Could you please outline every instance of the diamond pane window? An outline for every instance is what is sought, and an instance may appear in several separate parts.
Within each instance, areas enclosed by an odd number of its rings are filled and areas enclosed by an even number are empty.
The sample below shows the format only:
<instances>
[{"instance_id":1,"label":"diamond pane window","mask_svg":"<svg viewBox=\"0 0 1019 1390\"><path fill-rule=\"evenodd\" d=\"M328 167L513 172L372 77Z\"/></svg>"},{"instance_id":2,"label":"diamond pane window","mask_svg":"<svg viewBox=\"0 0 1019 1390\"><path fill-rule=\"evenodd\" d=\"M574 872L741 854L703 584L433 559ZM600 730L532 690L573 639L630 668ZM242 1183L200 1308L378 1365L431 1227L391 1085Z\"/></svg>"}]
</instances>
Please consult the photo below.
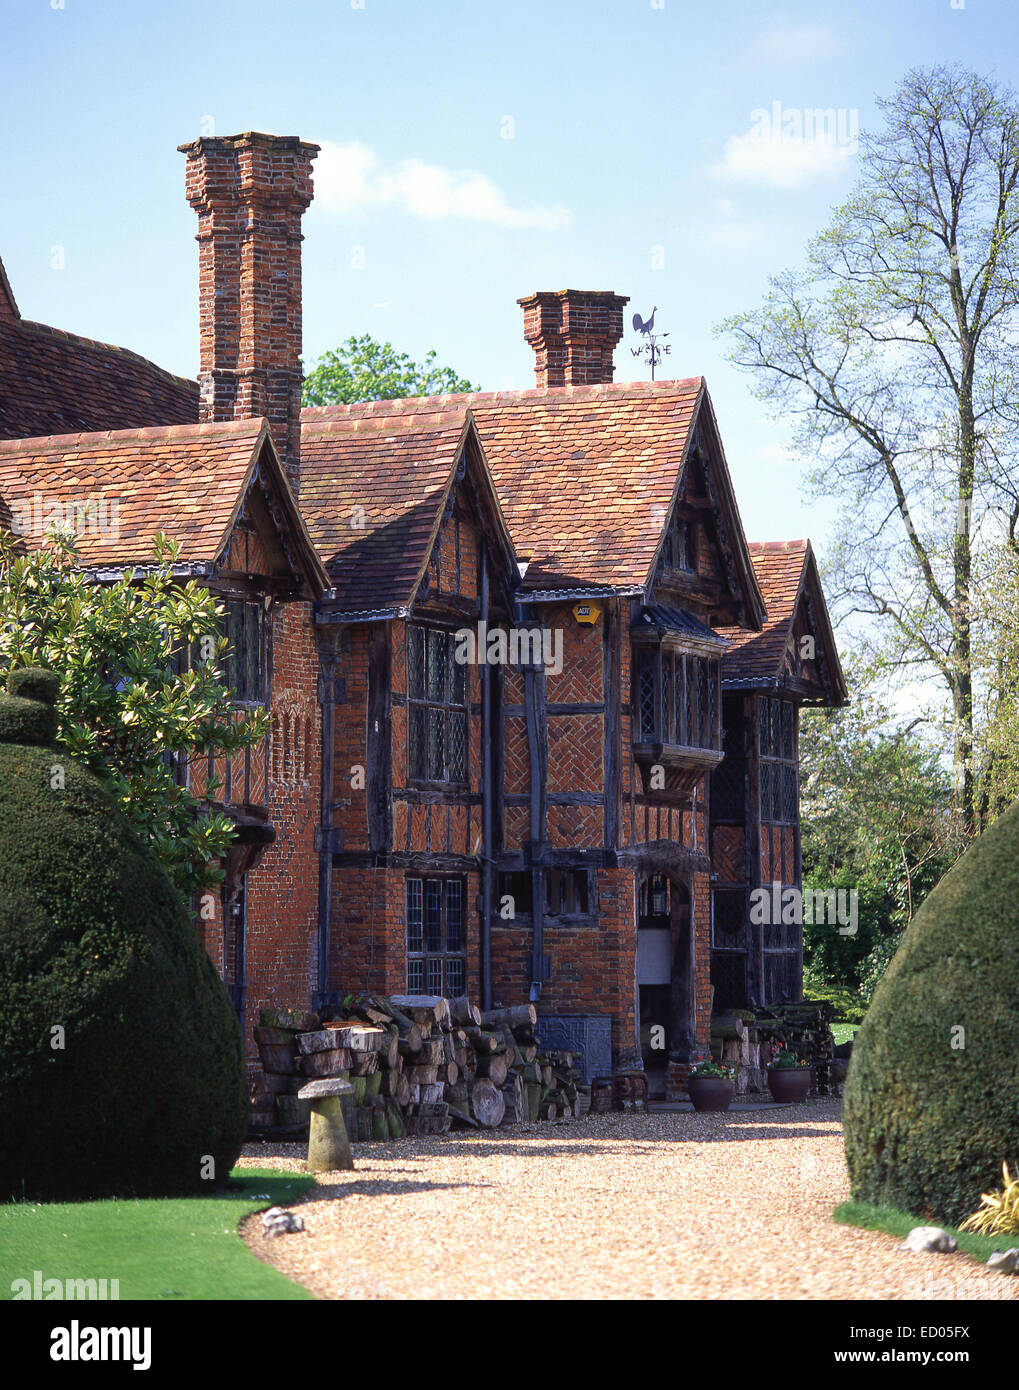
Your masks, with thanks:
<instances>
[{"instance_id":1,"label":"diamond pane window","mask_svg":"<svg viewBox=\"0 0 1019 1390\"><path fill-rule=\"evenodd\" d=\"M462 994L466 971L464 905L466 887L461 879L409 876L406 880L407 968L408 993Z\"/></svg>"},{"instance_id":2,"label":"diamond pane window","mask_svg":"<svg viewBox=\"0 0 1019 1390\"><path fill-rule=\"evenodd\" d=\"M449 741L449 773L451 781L464 781L466 777L466 713L450 712L448 719Z\"/></svg>"},{"instance_id":3,"label":"diamond pane window","mask_svg":"<svg viewBox=\"0 0 1019 1390\"><path fill-rule=\"evenodd\" d=\"M261 603L256 601L224 599L226 614L223 630L230 644L224 664L223 677L235 700L246 703L262 703L264 699L262 674L263 668L263 608Z\"/></svg>"},{"instance_id":4,"label":"diamond pane window","mask_svg":"<svg viewBox=\"0 0 1019 1390\"><path fill-rule=\"evenodd\" d=\"M655 716L654 672L652 659L645 655L640 658L638 683L639 689L640 735L642 741L649 742L654 740L656 727Z\"/></svg>"},{"instance_id":5,"label":"diamond pane window","mask_svg":"<svg viewBox=\"0 0 1019 1390\"><path fill-rule=\"evenodd\" d=\"M758 702L759 749L762 756L769 756L772 752L770 737L769 705L767 700L759 697Z\"/></svg>"},{"instance_id":6,"label":"diamond pane window","mask_svg":"<svg viewBox=\"0 0 1019 1390\"><path fill-rule=\"evenodd\" d=\"M795 757L794 736L793 706L790 701L782 701L782 756L786 759L791 760Z\"/></svg>"},{"instance_id":7,"label":"diamond pane window","mask_svg":"<svg viewBox=\"0 0 1019 1390\"><path fill-rule=\"evenodd\" d=\"M469 780L467 681L467 667L456 660L457 644L452 635L437 629L409 626L407 631L408 777L413 780L463 784Z\"/></svg>"},{"instance_id":8,"label":"diamond pane window","mask_svg":"<svg viewBox=\"0 0 1019 1390\"><path fill-rule=\"evenodd\" d=\"M411 626L407 630L408 639L407 648L407 692L409 698L419 699L424 697L424 644L425 634L423 629Z\"/></svg>"},{"instance_id":9,"label":"diamond pane window","mask_svg":"<svg viewBox=\"0 0 1019 1390\"><path fill-rule=\"evenodd\" d=\"M670 650L663 650L659 653L640 653L637 658L637 682L636 695L639 719L639 742L657 742L687 747L717 748L717 663ZM660 689L656 692L656 671L660 660Z\"/></svg>"},{"instance_id":10,"label":"diamond pane window","mask_svg":"<svg viewBox=\"0 0 1019 1390\"><path fill-rule=\"evenodd\" d=\"M761 739L761 820L794 825L798 818L798 766L795 754L796 709L792 701L760 699L759 703Z\"/></svg>"}]
</instances>

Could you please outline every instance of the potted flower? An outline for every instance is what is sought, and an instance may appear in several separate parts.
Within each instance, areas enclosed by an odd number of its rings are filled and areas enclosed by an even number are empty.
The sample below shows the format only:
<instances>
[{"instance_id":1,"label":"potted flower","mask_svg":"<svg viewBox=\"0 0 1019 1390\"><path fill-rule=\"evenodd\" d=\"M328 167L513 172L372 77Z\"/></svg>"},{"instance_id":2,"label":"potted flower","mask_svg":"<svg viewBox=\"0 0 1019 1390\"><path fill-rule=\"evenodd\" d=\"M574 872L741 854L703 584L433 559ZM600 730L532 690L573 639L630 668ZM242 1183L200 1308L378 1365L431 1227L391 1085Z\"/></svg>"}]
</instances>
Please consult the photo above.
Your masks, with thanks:
<instances>
[{"instance_id":1,"label":"potted flower","mask_svg":"<svg viewBox=\"0 0 1019 1390\"><path fill-rule=\"evenodd\" d=\"M732 1067L709 1060L701 1063L693 1069L688 1079L688 1091L695 1110L719 1112L727 1111L733 1098L735 1087Z\"/></svg>"},{"instance_id":2,"label":"potted flower","mask_svg":"<svg viewBox=\"0 0 1019 1390\"><path fill-rule=\"evenodd\" d=\"M800 1102L805 1100L811 1087L812 1072L808 1063L799 1059L793 1051L780 1047L767 1070L768 1085L774 1101L779 1103Z\"/></svg>"}]
</instances>

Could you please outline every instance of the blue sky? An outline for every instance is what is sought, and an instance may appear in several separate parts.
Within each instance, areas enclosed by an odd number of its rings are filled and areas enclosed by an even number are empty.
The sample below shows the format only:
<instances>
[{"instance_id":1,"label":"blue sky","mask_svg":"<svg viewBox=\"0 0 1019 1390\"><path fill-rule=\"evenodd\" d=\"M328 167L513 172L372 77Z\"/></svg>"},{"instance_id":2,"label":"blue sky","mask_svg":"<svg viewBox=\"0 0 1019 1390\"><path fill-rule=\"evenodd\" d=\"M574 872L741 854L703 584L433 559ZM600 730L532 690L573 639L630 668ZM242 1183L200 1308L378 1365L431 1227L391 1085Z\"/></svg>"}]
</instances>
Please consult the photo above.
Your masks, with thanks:
<instances>
[{"instance_id":1,"label":"blue sky","mask_svg":"<svg viewBox=\"0 0 1019 1390\"><path fill-rule=\"evenodd\" d=\"M1014 0L854 0L777 5L743 0L335 0L173 0L0 0L4 158L0 250L23 315L131 348L184 375L198 370L196 219L183 197L184 161L175 146L198 135L260 129L320 143L316 201L304 221L305 361L354 333L370 332L419 357L428 349L487 389L533 386L533 361L515 300L534 289L609 289L632 297L626 314L658 307L657 327L669 330L674 376L707 376L750 539L812 537L823 553L832 507L802 499L798 482L804 461L787 455L788 428L769 419L711 330L724 315L759 302L770 275L793 263L853 184L852 122L873 123L875 95L889 95L908 66L955 60L1014 84L1019 10ZM781 115L828 107L844 114L843 138L821 144L754 143L750 133L777 104ZM627 338L616 351L617 379L636 378Z\"/></svg>"}]
</instances>

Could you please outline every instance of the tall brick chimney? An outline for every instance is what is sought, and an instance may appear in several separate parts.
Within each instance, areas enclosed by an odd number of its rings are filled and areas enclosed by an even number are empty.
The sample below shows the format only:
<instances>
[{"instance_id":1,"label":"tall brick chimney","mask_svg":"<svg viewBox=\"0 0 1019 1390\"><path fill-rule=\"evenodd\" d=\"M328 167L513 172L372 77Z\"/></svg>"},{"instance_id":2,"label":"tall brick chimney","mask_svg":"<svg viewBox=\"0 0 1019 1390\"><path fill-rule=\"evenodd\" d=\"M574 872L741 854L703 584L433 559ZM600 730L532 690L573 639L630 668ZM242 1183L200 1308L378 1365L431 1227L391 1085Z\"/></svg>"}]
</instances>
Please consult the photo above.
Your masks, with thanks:
<instances>
[{"instance_id":1,"label":"tall brick chimney","mask_svg":"<svg viewBox=\"0 0 1019 1390\"><path fill-rule=\"evenodd\" d=\"M623 307L629 299L610 292L588 292L569 290L554 292L539 292L517 301L524 309L524 336L536 353L535 375L538 388L568 385L591 385L608 383L613 380L613 349L623 335Z\"/></svg>"},{"instance_id":2,"label":"tall brick chimney","mask_svg":"<svg viewBox=\"0 0 1019 1390\"><path fill-rule=\"evenodd\" d=\"M199 220L200 348L200 418L203 422L265 416L295 493L300 481L300 422L302 371L301 219L313 196L311 164L320 147L296 139L251 132L231 137L204 137L178 147L187 156L186 195Z\"/></svg>"}]
</instances>

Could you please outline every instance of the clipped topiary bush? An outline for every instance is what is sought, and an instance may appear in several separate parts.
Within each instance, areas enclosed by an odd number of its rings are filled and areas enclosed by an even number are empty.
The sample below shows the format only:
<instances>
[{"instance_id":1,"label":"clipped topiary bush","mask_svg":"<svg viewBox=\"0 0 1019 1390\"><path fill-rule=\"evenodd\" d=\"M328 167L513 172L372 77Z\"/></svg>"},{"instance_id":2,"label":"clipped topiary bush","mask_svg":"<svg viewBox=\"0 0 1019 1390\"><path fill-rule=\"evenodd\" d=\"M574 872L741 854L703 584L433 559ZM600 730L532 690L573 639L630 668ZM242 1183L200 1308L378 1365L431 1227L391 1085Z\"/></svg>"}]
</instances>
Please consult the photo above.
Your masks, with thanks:
<instances>
[{"instance_id":1,"label":"clipped topiary bush","mask_svg":"<svg viewBox=\"0 0 1019 1390\"><path fill-rule=\"evenodd\" d=\"M981 1194L999 1186L1003 1162L1019 1161L1019 804L982 835L928 896L907 930L856 1036L844 1097L845 1144L854 1197L956 1225L979 1207Z\"/></svg>"},{"instance_id":2,"label":"clipped topiary bush","mask_svg":"<svg viewBox=\"0 0 1019 1390\"><path fill-rule=\"evenodd\" d=\"M243 1046L235 1012L176 889L95 777L55 746L40 746L41 715L52 715L52 707L26 695L52 695L52 684L21 672L16 694L0 695L0 1094L0 1198L66 1199L117 1195L168 1195L207 1190L225 1179L245 1138L248 1107Z\"/></svg>"}]
</instances>

